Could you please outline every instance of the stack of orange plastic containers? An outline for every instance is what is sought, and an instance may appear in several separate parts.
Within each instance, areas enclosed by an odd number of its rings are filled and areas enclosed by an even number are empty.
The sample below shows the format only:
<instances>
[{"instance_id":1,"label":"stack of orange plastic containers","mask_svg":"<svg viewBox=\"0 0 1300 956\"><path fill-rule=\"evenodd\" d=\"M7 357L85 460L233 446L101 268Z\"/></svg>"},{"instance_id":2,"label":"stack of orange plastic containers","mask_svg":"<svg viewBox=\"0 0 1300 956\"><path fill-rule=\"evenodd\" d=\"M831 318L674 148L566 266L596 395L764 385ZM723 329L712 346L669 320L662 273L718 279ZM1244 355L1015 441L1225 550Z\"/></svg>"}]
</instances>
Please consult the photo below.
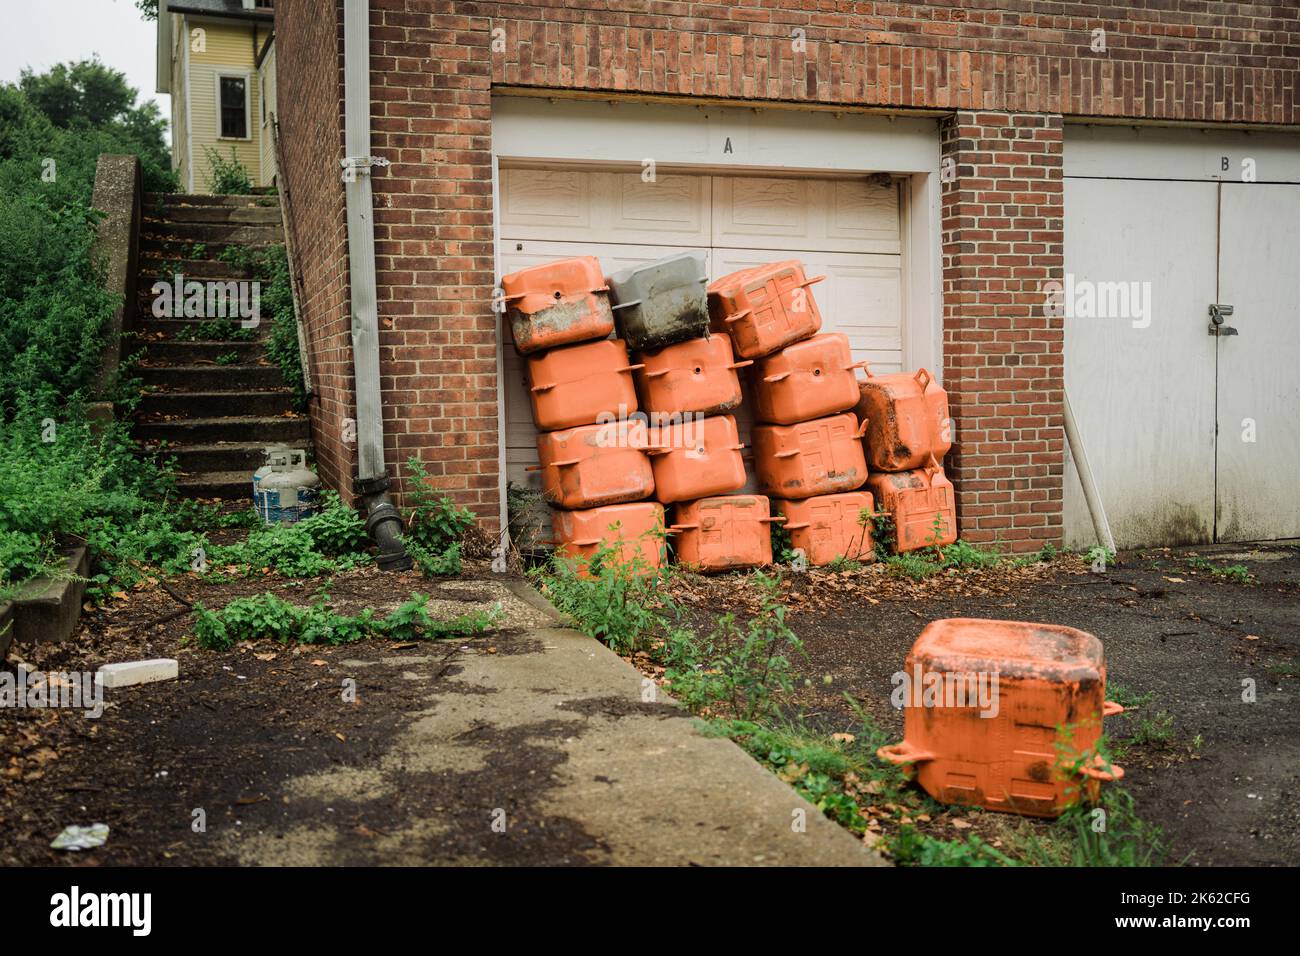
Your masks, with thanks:
<instances>
[{"instance_id":1,"label":"stack of orange plastic containers","mask_svg":"<svg viewBox=\"0 0 1300 956\"><path fill-rule=\"evenodd\" d=\"M873 376L868 371L866 380L860 383L860 398L856 411L865 422L864 446L872 473L867 484L880 509L890 514L894 527L895 550L900 553L922 548L952 544L958 536L953 488L942 469L942 459L951 447L951 430L946 393L923 368L915 373L901 373Z\"/></svg>"},{"instance_id":2,"label":"stack of orange plastic containers","mask_svg":"<svg viewBox=\"0 0 1300 956\"><path fill-rule=\"evenodd\" d=\"M517 351L524 357L534 421L540 432L537 441L543 499L555 509L552 522L559 554L588 559L603 547L612 548L621 560L638 556L653 568L662 563L663 549L653 530L663 528L664 512L660 503L648 500L654 492L649 435L644 423L635 417L638 406L632 375L635 370L623 341L609 338L615 326L602 268L594 256L564 260L521 270L502 278L505 310Z\"/></svg>"},{"instance_id":3,"label":"stack of orange plastic containers","mask_svg":"<svg viewBox=\"0 0 1300 956\"><path fill-rule=\"evenodd\" d=\"M757 482L784 520L794 547L814 566L828 564L840 557L869 558L873 550L869 523L860 516L873 510L870 494L858 491L868 474L861 441L862 428L852 411L860 398L847 336L836 333L819 334L822 317L809 287L824 277L807 278L801 263L791 260L754 267L720 278L709 287L711 322L715 330L728 332L738 354L754 360L751 381L755 419L752 435Z\"/></svg>"}]
</instances>

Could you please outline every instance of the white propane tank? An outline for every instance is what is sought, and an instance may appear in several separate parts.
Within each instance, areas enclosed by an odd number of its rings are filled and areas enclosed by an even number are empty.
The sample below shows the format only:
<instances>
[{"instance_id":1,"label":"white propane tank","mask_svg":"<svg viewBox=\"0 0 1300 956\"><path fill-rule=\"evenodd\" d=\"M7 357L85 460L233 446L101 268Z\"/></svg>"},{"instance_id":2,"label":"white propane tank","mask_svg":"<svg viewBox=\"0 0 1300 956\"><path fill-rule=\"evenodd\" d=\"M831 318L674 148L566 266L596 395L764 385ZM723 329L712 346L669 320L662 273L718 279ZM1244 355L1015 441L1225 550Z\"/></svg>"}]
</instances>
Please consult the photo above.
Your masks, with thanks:
<instances>
[{"instance_id":1,"label":"white propane tank","mask_svg":"<svg viewBox=\"0 0 1300 956\"><path fill-rule=\"evenodd\" d=\"M252 482L252 492L254 508L257 511L258 494L260 482L265 476L271 473L270 461L272 457L288 451L290 447L282 443L265 446L263 450L264 464L253 473Z\"/></svg>"},{"instance_id":2,"label":"white propane tank","mask_svg":"<svg viewBox=\"0 0 1300 956\"><path fill-rule=\"evenodd\" d=\"M320 480L306 465L306 453L303 449L280 448L269 451L267 465L255 475L255 510L266 524L287 524L296 522L315 513L318 508L318 492Z\"/></svg>"}]
</instances>

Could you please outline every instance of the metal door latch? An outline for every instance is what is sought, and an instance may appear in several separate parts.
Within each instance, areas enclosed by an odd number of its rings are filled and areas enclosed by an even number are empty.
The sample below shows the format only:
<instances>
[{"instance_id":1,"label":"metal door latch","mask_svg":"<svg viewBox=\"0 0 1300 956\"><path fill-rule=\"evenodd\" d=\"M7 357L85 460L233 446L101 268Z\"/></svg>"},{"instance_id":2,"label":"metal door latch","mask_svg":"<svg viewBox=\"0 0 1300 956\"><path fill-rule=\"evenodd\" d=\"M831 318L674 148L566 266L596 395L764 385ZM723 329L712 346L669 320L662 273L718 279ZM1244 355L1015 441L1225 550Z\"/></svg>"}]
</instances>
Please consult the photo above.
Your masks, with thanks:
<instances>
[{"instance_id":1,"label":"metal door latch","mask_svg":"<svg viewBox=\"0 0 1300 956\"><path fill-rule=\"evenodd\" d=\"M1237 328L1223 325L1225 317L1233 315L1234 306L1226 304L1210 304L1209 311L1211 322L1208 328L1208 334L1216 336L1229 336L1238 334Z\"/></svg>"}]
</instances>

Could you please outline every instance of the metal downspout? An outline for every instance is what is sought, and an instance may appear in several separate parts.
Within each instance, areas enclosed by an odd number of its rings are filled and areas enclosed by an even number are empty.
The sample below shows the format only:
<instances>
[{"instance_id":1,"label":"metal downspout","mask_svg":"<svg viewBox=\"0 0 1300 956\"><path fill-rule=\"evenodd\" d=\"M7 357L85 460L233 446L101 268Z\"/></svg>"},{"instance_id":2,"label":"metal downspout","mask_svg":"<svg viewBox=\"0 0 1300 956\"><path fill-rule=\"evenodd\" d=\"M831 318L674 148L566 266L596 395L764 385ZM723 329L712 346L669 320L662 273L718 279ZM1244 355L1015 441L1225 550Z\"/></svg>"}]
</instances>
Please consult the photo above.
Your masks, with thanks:
<instances>
[{"instance_id":1,"label":"metal downspout","mask_svg":"<svg viewBox=\"0 0 1300 956\"><path fill-rule=\"evenodd\" d=\"M378 563L383 570L406 570L413 564L401 540L404 524L388 493L390 481L385 464L380 372L371 166L377 164L370 154L369 0L344 0L345 157L342 162L345 191L351 298L351 323L355 387L358 470L353 489L366 504L366 528L379 548Z\"/></svg>"}]
</instances>

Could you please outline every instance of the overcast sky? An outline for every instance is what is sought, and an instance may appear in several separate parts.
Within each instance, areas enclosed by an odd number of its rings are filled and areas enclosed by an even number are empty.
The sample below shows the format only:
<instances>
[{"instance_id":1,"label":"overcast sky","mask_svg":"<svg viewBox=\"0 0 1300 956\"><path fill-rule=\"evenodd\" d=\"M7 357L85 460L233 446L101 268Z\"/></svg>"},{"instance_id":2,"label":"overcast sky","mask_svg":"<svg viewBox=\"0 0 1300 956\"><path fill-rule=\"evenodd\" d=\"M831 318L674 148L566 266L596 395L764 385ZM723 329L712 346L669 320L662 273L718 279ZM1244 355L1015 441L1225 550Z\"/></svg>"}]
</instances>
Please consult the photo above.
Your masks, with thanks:
<instances>
[{"instance_id":1,"label":"overcast sky","mask_svg":"<svg viewBox=\"0 0 1300 956\"><path fill-rule=\"evenodd\" d=\"M140 92L139 102L155 99L165 119L170 115L170 96L155 93L156 72L155 55L156 23L143 20L132 0L42 0L20 3L15 0L3 0L6 24L0 31L0 82L15 82L24 67L41 72L57 63L88 58L97 53L104 63L126 74L128 82Z\"/></svg>"}]
</instances>

